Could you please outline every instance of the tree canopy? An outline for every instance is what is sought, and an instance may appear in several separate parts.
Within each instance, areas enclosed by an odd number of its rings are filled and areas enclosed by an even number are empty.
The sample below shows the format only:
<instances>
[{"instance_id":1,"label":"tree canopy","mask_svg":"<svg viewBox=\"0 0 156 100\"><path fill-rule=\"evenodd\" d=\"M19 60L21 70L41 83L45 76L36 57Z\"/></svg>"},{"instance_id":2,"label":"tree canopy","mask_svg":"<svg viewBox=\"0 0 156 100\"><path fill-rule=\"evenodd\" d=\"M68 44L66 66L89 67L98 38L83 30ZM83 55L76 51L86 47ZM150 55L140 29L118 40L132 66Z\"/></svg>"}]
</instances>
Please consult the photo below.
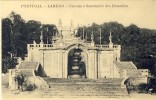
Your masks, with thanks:
<instances>
[{"instance_id":1,"label":"tree canopy","mask_svg":"<svg viewBox=\"0 0 156 100\"><path fill-rule=\"evenodd\" d=\"M95 23L88 27L87 26L81 27L79 27L78 31L77 36L80 36L82 39L83 33L84 30L84 36L88 35L87 36L87 40L90 41L90 39L92 31L94 32L94 40L96 44L100 44L100 27L101 29L101 38L102 36L101 43L104 44L108 44L109 42L109 33L111 30L113 38L113 40L112 38L114 44L120 44L122 47L121 56L121 60L124 61L133 61L135 65L139 68L148 68L152 73L156 75L156 45L156 30L147 29L143 28L140 28L134 24L132 24L126 27L121 24L117 22L108 22L99 25ZM28 53L27 52L27 44L29 43L33 43L33 39L34 40L38 43L40 42L41 28L42 25L43 37L44 44L45 43L51 44L52 36L53 38L54 34L57 30L56 25L52 24L42 24L40 21L30 20L26 22L21 16L21 15L14 13L16 12L11 12L10 16L11 17L2 19L2 55L3 63L2 65L5 65L5 67L11 68L9 64L5 64L7 61L10 62L13 60L8 60L17 57L24 57L24 54ZM16 63L12 63L12 65L10 65L15 67Z\"/></svg>"}]
</instances>

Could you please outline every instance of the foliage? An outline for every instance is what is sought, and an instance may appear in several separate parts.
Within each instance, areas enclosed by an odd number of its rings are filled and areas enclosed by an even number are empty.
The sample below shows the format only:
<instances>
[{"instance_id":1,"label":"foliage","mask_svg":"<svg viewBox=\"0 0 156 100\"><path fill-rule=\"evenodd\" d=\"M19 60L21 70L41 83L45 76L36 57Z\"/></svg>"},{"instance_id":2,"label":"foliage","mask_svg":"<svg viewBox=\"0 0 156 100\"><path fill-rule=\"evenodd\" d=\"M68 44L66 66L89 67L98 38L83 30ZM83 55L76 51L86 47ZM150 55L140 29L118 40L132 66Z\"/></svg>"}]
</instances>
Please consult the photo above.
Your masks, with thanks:
<instances>
[{"instance_id":1,"label":"foliage","mask_svg":"<svg viewBox=\"0 0 156 100\"><path fill-rule=\"evenodd\" d=\"M156 95L156 77L150 77L149 85L148 90L150 93L155 93Z\"/></svg>"},{"instance_id":2,"label":"foliage","mask_svg":"<svg viewBox=\"0 0 156 100\"><path fill-rule=\"evenodd\" d=\"M52 24L51 25L49 24L44 24L42 29L43 31L43 35L44 39L43 37L43 42L47 44L51 44L52 43L53 35L54 37L57 31L55 28L56 28L56 26Z\"/></svg>"},{"instance_id":3,"label":"foliage","mask_svg":"<svg viewBox=\"0 0 156 100\"><path fill-rule=\"evenodd\" d=\"M129 93L135 92L142 93L148 93L148 89L149 85L148 84L144 84L134 85L130 84L132 85L127 86L127 89Z\"/></svg>"},{"instance_id":4,"label":"foliage","mask_svg":"<svg viewBox=\"0 0 156 100\"><path fill-rule=\"evenodd\" d=\"M129 93L133 92L144 93L151 93L149 94L153 93L156 93L156 85L155 84L147 83L149 84L141 83L143 84L135 85L131 85L127 87Z\"/></svg>"},{"instance_id":5,"label":"foliage","mask_svg":"<svg viewBox=\"0 0 156 100\"><path fill-rule=\"evenodd\" d=\"M26 38L26 34L27 36L26 31L25 22L19 14L15 14L14 12L11 12L10 17L12 24L12 26L11 31L12 31L10 35L11 39L10 37L11 43L11 53L12 53L14 57L19 56L23 56L26 52L26 43L27 45Z\"/></svg>"},{"instance_id":6,"label":"foliage","mask_svg":"<svg viewBox=\"0 0 156 100\"><path fill-rule=\"evenodd\" d=\"M135 65L139 68L144 69L144 68L149 69L149 71L153 74L151 75L156 75L156 50L156 30L153 30L140 28L133 24L127 27L124 27L123 25L116 22L110 22L99 25L93 23L92 26L88 27L82 27L78 30L79 32L79 36L83 37L82 36L83 34L82 30L85 29L84 34L86 34L86 32L89 39L87 40L90 41L91 32L94 31L94 40L96 44L99 44L100 42L100 27L101 29L101 43L104 44L108 44L109 42L109 35L110 31L111 31L113 38L113 40L112 38L114 44L121 44L122 49L121 50L121 61L133 61Z\"/></svg>"},{"instance_id":7,"label":"foliage","mask_svg":"<svg viewBox=\"0 0 156 100\"><path fill-rule=\"evenodd\" d=\"M16 58L6 57L7 58L2 58L2 71L3 73L7 73L8 72L8 68L9 69L15 68L15 67L17 64L17 59Z\"/></svg>"},{"instance_id":8,"label":"foliage","mask_svg":"<svg viewBox=\"0 0 156 100\"><path fill-rule=\"evenodd\" d=\"M109 22L99 25L95 23L88 27L86 26L78 28L78 34L75 36L80 36L82 40L86 36L88 41L90 41L92 30L94 33L94 40L96 44L100 44L100 27L101 29L101 38L102 36L101 43L103 44L107 44L109 43L109 39L108 39L110 31L112 32L113 39L112 40L114 44L120 44L122 47L121 56L121 60L124 61L133 61L135 65L139 68L147 68L151 71L152 75L156 75L156 46L156 30L147 29L143 28L139 28L139 27L133 24L130 25L126 27L121 24L117 22ZM9 18L6 18L2 19L2 52L2 56L4 59L11 55L14 57L19 56L19 57L23 57L27 52L27 43L33 43L33 39L34 40L38 43L40 42L41 29L43 32L43 39L44 43L46 43L50 44L57 31L58 33L56 26L52 24L44 24L46 25L41 24L41 22L33 20L30 20L26 22L25 21L20 15L15 13L16 12L12 12ZM84 30L84 35L83 32L83 28Z\"/></svg>"},{"instance_id":9,"label":"foliage","mask_svg":"<svg viewBox=\"0 0 156 100\"><path fill-rule=\"evenodd\" d=\"M43 32L43 42L48 44L52 43L51 40L52 42L52 37L55 35L56 31L56 26L52 24L51 25L49 24L45 24L41 25L41 22L33 20L28 20L30 21L26 22L26 28L28 36L27 37L27 43L33 43L33 39L34 41L35 39L36 43L40 43L40 39L41 31Z\"/></svg>"},{"instance_id":10,"label":"foliage","mask_svg":"<svg viewBox=\"0 0 156 100\"><path fill-rule=\"evenodd\" d=\"M22 91L31 91L35 89L37 87L33 84L30 84L27 79L28 79L28 76L24 75L26 74L21 73L19 74L15 77L15 80L18 84L18 89Z\"/></svg>"},{"instance_id":11,"label":"foliage","mask_svg":"<svg viewBox=\"0 0 156 100\"><path fill-rule=\"evenodd\" d=\"M32 91L37 87L33 84L27 84L27 86L26 90L28 91Z\"/></svg>"},{"instance_id":12,"label":"foliage","mask_svg":"<svg viewBox=\"0 0 156 100\"><path fill-rule=\"evenodd\" d=\"M32 45L34 39L36 42L37 43L41 42L40 41L40 34L41 28L40 30L41 24L41 22L33 20L31 20L27 22L26 23L27 37L27 43L31 43Z\"/></svg>"},{"instance_id":13,"label":"foliage","mask_svg":"<svg viewBox=\"0 0 156 100\"><path fill-rule=\"evenodd\" d=\"M14 13L16 12L11 12L11 13L9 17L10 18L6 18L2 19L2 55L2 60L3 58L2 64L3 62L2 71L4 73L6 73L8 69L13 68L14 68L17 63L15 63L14 59L17 57L21 57L24 61L24 54L28 53L27 52L27 44L29 43L33 43L33 39L34 40L38 43L40 42L40 36L41 30L42 30L44 34L43 35L44 38L43 39L44 43L51 43L52 39L53 35L54 37L54 32L56 33L57 31L56 26L52 24L53 25L46 24L48 25L42 25L43 27L41 28L41 24L39 21L31 20L27 22L21 17L21 15ZM11 65L11 63L15 64L13 65ZM47 30L48 28L48 32ZM11 60L12 62L10 62Z\"/></svg>"},{"instance_id":14,"label":"foliage","mask_svg":"<svg viewBox=\"0 0 156 100\"><path fill-rule=\"evenodd\" d=\"M148 93L153 94L154 93L155 95L156 91L156 78L155 77L151 77L148 79L148 83L135 84L131 83L131 79L127 79L124 83L126 85L128 93L136 92L141 93Z\"/></svg>"},{"instance_id":15,"label":"foliage","mask_svg":"<svg viewBox=\"0 0 156 100\"><path fill-rule=\"evenodd\" d=\"M139 84L138 89L139 87L139 92L142 93L148 93L149 91L149 84L144 84L146 83L142 84Z\"/></svg>"},{"instance_id":16,"label":"foliage","mask_svg":"<svg viewBox=\"0 0 156 100\"><path fill-rule=\"evenodd\" d=\"M10 35L12 31L11 30L12 24L10 19L8 18L6 18L2 20L2 27L3 25L2 30L2 45L3 43L2 48L2 52L3 50L2 54L3 58L9 55L9 53L11 50L11 44Z\"/></svg>"}]
</instances>

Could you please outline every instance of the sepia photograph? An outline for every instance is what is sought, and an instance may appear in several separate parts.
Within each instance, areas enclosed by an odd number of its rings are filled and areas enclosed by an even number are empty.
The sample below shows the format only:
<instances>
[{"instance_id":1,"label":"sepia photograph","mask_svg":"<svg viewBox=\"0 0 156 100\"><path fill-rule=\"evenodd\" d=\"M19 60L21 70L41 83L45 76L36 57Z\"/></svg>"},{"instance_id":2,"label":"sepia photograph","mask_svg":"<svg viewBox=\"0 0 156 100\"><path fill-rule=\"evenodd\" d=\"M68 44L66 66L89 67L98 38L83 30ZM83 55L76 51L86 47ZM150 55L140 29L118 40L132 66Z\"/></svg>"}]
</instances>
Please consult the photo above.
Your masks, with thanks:
<instances>
[{"instance_id":1,"label":"sepia photograph","mask_svg":"<svg viewBox=\"0 0 156 100\"><path fill-rule=\"evenodd\" d=\"M1 19L1 74L1 100L32 99L38 98L43 100L46 99L84 99L139 99L156 99L156 12L156 1L152 0L1 0L1 11L0 15Z\"/></svg>"}]
</instances>

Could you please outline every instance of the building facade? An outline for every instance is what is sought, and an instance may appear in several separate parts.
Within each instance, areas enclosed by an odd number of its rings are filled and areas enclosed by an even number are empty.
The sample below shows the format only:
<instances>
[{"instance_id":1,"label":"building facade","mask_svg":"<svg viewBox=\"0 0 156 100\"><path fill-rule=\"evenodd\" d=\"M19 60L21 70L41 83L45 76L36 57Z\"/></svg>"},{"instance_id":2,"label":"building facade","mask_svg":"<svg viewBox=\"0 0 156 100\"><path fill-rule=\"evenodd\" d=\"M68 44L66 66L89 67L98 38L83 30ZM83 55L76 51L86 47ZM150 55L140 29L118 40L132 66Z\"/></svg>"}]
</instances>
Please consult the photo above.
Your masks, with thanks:
<instances>
[{"instance_id":1,"label":"building facade","mask_svg":"<svg viewBox=\"0 0 156 100\"><path fill-rule=\"evenodd\" d=\"M118 69L115 65L115 62L120 62L120 58L121 46L119 45L115 45L112 43L112 39L111 32L110 33L109 40L109 44L107 45L96 45L94 42L94 34L92 31L91 40L92 41L86 41L84 38L83 40L76 36L77 29L74 29L72 22L70 27L64 27L62 26L62 22L60 20L58 28L59 32L57 33L53 39L52 44L44 44L43 41L43 36L42 31L40 37L41 41L40 44L36 44L34 40L34 44L29 44L27 45L28 53L28 61L35 62L39 62L43 68L47 76L51 77L52 78L69 78L72 76L70 75L75 75L79 74L79 77L88 78L95 78L93 79L102 78L119 78L121 74ZM78 53L79 58L75 59L76 60L80 59L78 60L76 65L74 62L70 60L70 57L73 53L73 55L77 54ZM79 65L83 65L83 72L81 73L78 72L77 69L80 69ZM74 70L75 68L75 72L74 74ZM81 74L84 73L83 75Z\"/></svg>"},{"instance_id":2,"label":"building facade","mask_svg":"<svg viewBox=\"0 0 156 100\"><path fill-rule=\"evenodd\" d=\"M83 35L83 39L79 38L81 37L76 37L77 29L74 29L72 22L70 27L64 27L62 26L62 22L60 20L58 28L58 33L53 36L52 40L52 44L45 44L43 41L43 34L41 30L40 42L38 45L34 40L33 44L27 44L28 55L27 60L21 62L16 69L11 69L9 72L9 85L10 89L14 90L18 88L17 82L18 81L14 80L16 76L21 75L26 75L29 82L30 83L34 84L39 87L49 87L47 83L47 79L51 80L52 79L62 80L62 82L68 78L73 79L71 78L75 78L77 79L84 78L81 80L90 80L92 84L92 80L102 80L102 84L106 84L110 83L114 85L116 82L119 83L120 89L123 85L125 89L126 88L124 85L125 80L131 79L129 81L133 84L147 83L148 74L148 70L146 69L137 69L133 62L129 61L120 61L120 57L121 47L120 45L114 45L112 42L112 38L111 31L109 37L109 42L107 45L99 44L98 45L94 43L94 34L92 31L91 36L91 41L87 41L86 36L84 39L84 33Z\"/></svg>"}]
</instances>

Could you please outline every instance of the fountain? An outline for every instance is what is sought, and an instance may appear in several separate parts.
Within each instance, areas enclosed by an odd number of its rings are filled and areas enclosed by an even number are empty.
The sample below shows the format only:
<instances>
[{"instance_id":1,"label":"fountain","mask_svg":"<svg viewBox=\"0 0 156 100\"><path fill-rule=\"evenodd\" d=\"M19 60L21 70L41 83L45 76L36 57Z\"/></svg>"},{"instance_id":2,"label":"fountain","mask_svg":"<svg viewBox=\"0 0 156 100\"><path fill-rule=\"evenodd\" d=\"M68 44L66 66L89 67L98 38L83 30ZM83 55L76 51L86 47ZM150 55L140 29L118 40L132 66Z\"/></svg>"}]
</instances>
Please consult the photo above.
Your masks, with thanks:
<instances>
[{"instance_id":1,"label":"fountain","mask_svg":"<svg viewBox=\"0 0 156 100\"><path fill-rule=\"evenodd\" d=\"M81 50L77 49L75 49L71 58L72 58L71 61L71 67L69 73L69 77L72 78L85 78L85 69L84 62L80 60L82 59L81 54Z\"/></svg>"}]
</instances>

